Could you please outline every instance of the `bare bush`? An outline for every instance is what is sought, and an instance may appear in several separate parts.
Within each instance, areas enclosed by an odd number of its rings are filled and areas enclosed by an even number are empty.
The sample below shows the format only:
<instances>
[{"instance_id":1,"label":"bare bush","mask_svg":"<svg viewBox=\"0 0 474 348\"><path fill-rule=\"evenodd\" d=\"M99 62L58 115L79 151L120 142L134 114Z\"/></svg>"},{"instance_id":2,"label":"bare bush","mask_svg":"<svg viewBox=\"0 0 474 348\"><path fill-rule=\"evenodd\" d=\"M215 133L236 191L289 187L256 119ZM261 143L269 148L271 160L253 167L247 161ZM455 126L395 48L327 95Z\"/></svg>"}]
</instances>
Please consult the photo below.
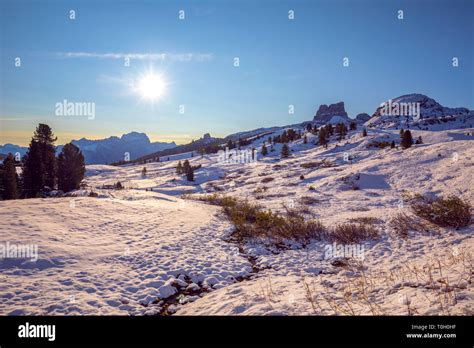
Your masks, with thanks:
<instances>
[{"instance_id":1,"label":"bare bush","mask_svg":"<svg viewBox=\"0 0 474 348\"><path fill-rule=\"evenodd\" d=\"M472 208L470 203L456 196L452 196L437 198L429 198L420 195L416 195L409 200L411 208L414 214L432 223L442 227L449 227L460 228L469 226L471 222L471 212Z\"/></svg>"},{"instance_id":2,"label":"bare bush","mask_svg":"<svg viewBox=\"0 0 474 348\"><path fill-rule=\"evenodd\" d=\"M300 199L300 203L304 205L310 205L321 202L316 198L309 196L302 196Z\"/></svg>"},{"instance_id":3,"label":"bare bush","mask_svg":"<svg viewBox=\"0 0 474 348\"><path fill-rule=\"evenodd\" d=\"M328 236L330 240L346 244L358 243L367 240L373 240L378 239L379 235L379 230L371 224L365 223L344 223L337 225L330 230Z\"/></svg>"},{"instance_id":4,"label":"bare bush","mask_svg":"<svg viewBox=\"0 0 474 348\"><path fill-rule=\"evenodd\" d=\"M389 224L390 226L396 234L402 237L407 237L410 231L414 232L418 232L426 234L429 234L433 232L438 232L433 225L424 220L408 214L404 212L399 212L391 218Z\"/></svg>"},{"instance_id":5,"label":"bare bush","mask_svg":"<svg viewBox=\"0 0 474 348\"><path fill-rule=\"evenodd\" d=\"M383 222L384 221L378 218L366 216L362 216L364 217L359 217L351 218L350 217L349 222L359 223L368 224L379 224Z\"/></svg>"},{"instance_id":6,"label":"bare bush","mask_svg":"<svg viewBox=\"0 0 474 348\"><path fill-rule=\"evenodd\" d=\"M286 207L284 213L271 212L258 205L232 197L220 196L215 194L200 198L200 199L223 207L224 212L235 227L234 237L241 239L259 238L266 237L278 244L286 240L294 240L299 242L306 243L312 239L334 241L348 244L360 242L369 239L377 239L379 234L378 229L369 224L358 223L358 224L351 223L341 224L329 229L319 220L315 219L307 219L301 209L290 209Z\"/></svg>"},{"instance_id":7,"label":"bare bush","mask_svg":"<svg viewBox=\"0 0 474 348\"><path fill-rule=\"evenodd\" d=\"M275 179L272 177L266 177L262 179L261 182L263 183L267 183L272 181Z\"/></svg>"}]
</instances>

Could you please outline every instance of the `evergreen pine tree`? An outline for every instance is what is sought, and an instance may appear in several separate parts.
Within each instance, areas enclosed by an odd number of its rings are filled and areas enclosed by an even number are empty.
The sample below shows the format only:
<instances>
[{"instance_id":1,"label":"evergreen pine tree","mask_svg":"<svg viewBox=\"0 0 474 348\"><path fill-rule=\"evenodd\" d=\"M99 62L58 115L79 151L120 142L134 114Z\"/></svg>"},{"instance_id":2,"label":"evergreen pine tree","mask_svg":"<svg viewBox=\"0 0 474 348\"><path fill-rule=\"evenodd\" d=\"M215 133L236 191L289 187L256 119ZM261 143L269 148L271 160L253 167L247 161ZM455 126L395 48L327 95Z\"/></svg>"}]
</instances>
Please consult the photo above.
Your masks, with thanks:
<instances>
[{"instance_id":1,"label":"evergreen pine tree","mask_svg":"<svg viewBox=\"0 0 474 348\"><path fill-rule=\"evenodd\" d=\"M367 135L367 131L364 127L362 134L363 137L366 137Z\"/></svg>"},{"instance_id":2,"label":"evergreen pine tree","mask_svg":"<svg viewBox=\"0 0 474 348\"><path fill-rule=\"evenodd\" d=\"M79 189L81 183L84 178L85 172L85 168L84 157L78 147L71 143L67 143L63 148L58 157L57 164L58 185L58 189L67 192L74 190Z\"/></svg>"},{"instance_id":3,"label":"evergreen pine tree","mask_svg":"<svg viewBox=\"0 0 474 348\"><path fill-rule=\"evenodd\" d=\"M318 144L322 146L327 144L328 140L327 141L327 136L326 129L322 127L321 128L319 131L318 138Z\"/></svg>"},{"instance_id":4,"label":"evergreen pine tree","mask_svg":"<svg viewBox=\"0 0 474 348\"><path fill-rule=\"evenodd\" d=\"M391 146L390 146L392 149L395 148L395 143L392 139Z\"/></svg>"},{"instance_id":5,"label":"evergreen pine tree","mask_svg":"<svg viewBox=\"0 0 474 348\"><path fill-rule=\"evenodd\" d=\"M268 154L268 151L264 142L262 146L261 153L264 157L265 156Z\"/></svg>"},{"instance_id":6,"label":"evergreen pine tree","mask_svg":"<svg viewBox=\"0 0 474 348\"><path fill-rule=\"evenodd\" d=\"M40 143L36 140L32 139L27 152L23 158L22 169L23 196L27 198L32 198L37 197L39 193L45 185L45 177L44 166L41 157Z\"/></svg>"},{"instance_id":7,"label":"evergreen pine tree","mask_svg":"<svg viewBox=\"0 0 474 348\"><path fill-rule=\"evenodd\" d=\"M4 185L3 182L3 163L0 163L0 200L4 199L3 198Z\"/></svg>"},{"instance_id":8,"label":"evergreen pine tree","mask_svg":"<svg viewBox=\"0 0 474 348\"><path fill-rule=\"evenodd\" d=\"M45 124L39 124L34 133L33 138L35 140L39 143L40 151L41 161L43 165L44 175L44 185L54 189L56 180L56 162L55 147L54 143L57 139L54 135L51 128Z\"/></svg>"},{"instance_id":9,"label":"evergreen pine tree","mask_svg":"<svg viewBox=\"0 0 474 348\"><path fill-rule=\"evenodd\" d=\"M186 177L188 181L194 181L194 169L190 166L189 166L186 172Z\"/></svg>"},{"instance_id":10,"label":"evergreen pine tree","mask_svg":"<svg viewBox=\"0 0 474 348\"><path fill-rule=\"evenodd\" d=\"M188 160L185 160L183 166L183 170L186 175L186 179L189 181L194 181L194 170L192 166L190 165Z\"/></svg>"},{"instance_id":11,"label":"evergreen pine tree","mask_svg":"<svg viewBox=\"0 0 474 348\"><path fill-rule=\"evenodd\" d=\"M185 160L183 164L183 173L187 175L187 174L191 167L189 161L187 160Z\"/></svg>"},{"instance_id":12,"label":"evergreen pine tree","mask_svg":"<svg viewBox=\"0 0 474 348\"><path fill-rule=\"evenodd\" d=\"M306 144L307 144L307 135L305 134L303 138L303 143Z\"/></svg>"},{"instance_id":13,"label":"evergreen pine tree","mask_svg":"<svg viewBox=\"0 0 474 348\"><path fill-rule=\"evenodd\" d=\"M2 175L1 182L2 180L2 187L3 191L1 193L4 200L14 199L18 198L18 177L15 166L15 161L13 156L10 152L3 162Z\"/></svg>"},{"instance_id":14,"label":"evergreen pine tree","mask_svg":"<svg viewBox=\"0 0 474 348\"><path fill-rule=\"evenodd\" d=\"M285 143L284 143L281 150L281 158L288 158L290 154L290 150L287 144Z\"/></svg>"},{"instance_id":15,"label":"evergreen pine tree","mask_svg":"<svg viewBox=\"0 0 474 348\"><path fill-rule=\"evenodd\" d=\"M352 121L351 123L350 121L350 130L355 130L357 129L357 125L356 122Z\"/></svg>"},{"instance_id":16,"label":"evergreen pine tree","mask_svg":"<svg viewBox=\"0 0 474 348\"><path fill-rule=\"evenodd\" d=\"M179 176L180 175L183 173L183 167L181 161L179 161L177 166L176 168L176 172Z\"/></svg>"},{"instance_id":17,"label":"evergreen pine tree","mask_svg":"<svg viewBox=\"0 0 474 348\"><path fill-rule=\"evenodd\" d=\"M405 130L407 131L404 131L401 141L401 146L406 149L407 148L411 147L413 144L413 139L410 131L409 130Z\"/></svg>"},{"instance_id":18,"label":"evergreen pine tree","mask_svg":"<svg viewBox=\"0 0 474 348\"><path fill-rule=\"evenodd\" d=\"M339 141L343 139L347 133L347 128L345 124L343 123L338 123L336 126L336 132L338 135L338 139Z\"/></svg>"},{"instance_id":19,"label":"evergreen pine tree","mask_svg":"<svg viewBox=\"0 0 474 348\"><path fill-rule=\"evenodd\" d=\"M328 139L330 137L328 136L334 135L334 129L333 125L329 123L330 124L326 124L325 127Z\"/></svg>"}]
</instances>

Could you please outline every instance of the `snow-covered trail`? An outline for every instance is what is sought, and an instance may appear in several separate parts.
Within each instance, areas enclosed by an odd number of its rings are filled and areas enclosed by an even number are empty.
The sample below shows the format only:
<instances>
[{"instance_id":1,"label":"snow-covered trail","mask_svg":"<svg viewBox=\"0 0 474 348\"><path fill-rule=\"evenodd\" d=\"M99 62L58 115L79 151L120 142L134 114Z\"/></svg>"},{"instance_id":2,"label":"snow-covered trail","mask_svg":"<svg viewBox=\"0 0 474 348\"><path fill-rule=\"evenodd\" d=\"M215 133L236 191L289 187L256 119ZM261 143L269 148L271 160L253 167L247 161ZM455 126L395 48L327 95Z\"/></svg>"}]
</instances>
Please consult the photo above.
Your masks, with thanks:
<instances>
[{"instance_id":1,"label":"snow-covered trail","mask_svg":"<svg viewBox=\"0 0 474 348\"><path fill-rule=\"evenodd\" d=\"M205 288L211 285L215 288L234 282L234 278L251 273L251 264L239 254L237 248L221 239L231 228L230 224L216 214L217 208L203 204L184 201L155 194L155 198L132 201L83 197L79 198L35 199L0 202L0 215L3 222L0 228L1 243L28 245L35 243L38 247L38 262L13 259L0 260L0 314L45 314L49 315L64 314L119 314L123 315L157 311L157 305L149 303L174 293L179 288L189 285L192 281ZM140 304L151 304L146 307Z\"/></svg>"}]
</instances>

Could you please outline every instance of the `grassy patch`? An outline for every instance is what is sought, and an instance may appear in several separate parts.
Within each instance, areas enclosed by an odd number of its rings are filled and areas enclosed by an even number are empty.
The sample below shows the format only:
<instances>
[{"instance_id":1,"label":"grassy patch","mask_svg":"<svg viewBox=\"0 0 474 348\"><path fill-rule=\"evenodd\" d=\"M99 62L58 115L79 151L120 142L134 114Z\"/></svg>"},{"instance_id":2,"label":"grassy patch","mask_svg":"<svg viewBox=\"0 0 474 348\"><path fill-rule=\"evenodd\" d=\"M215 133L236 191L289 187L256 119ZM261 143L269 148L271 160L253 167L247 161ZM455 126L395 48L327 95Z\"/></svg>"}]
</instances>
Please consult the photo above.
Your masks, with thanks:
<instances>
[{"instance_id":1,"label":"grassy patch","mask_svg":"<svg viewBox=\"0 0 474 348\"><path fill-rule=\"evenodd\" d=\"M302 196L299 201L300 201L301 204L306 205L310 205L315 204L321 202L318 199L310 196Z\"/></svg>"},{"instance_id":2,"label":"grassy patch","mask_svg":"<svg viewBox=\"0 0 474 348\"><path fill-rule=\"evenodd\" d=\"M286 239L298 240L303 242L313 238L320 238L324 230L323 225L317 220L306 221L304 217L299 213L288 209L284 215L267 210L258 205L231 197L212 195L202 199L208 202L222 207L226 215L235 226L236 230L234 236L240 239L244 239L264 237L279 241Z\"/></svg>"},{"instance_id":3,"label":"grassy patch","mask_svg":"<svg viewBox=\"0 0 474 348\"><path fill-rule=\"evenodd\" d=\"M342 223L344 224L339 224L332 228L329 232L329 239L344 244L350 244L362 242L366 240L373 240L378 239L379 235L379 230L371 224L367 223Z\"/></svg>"},{"instance_id":4,"label":"grassy patch","mask_svg":"<svg viewBox=\"0 0 474 348\"><path fill-rule=\"evenodd\" d=\"M322 167L332 167L336 166L331 162L325 159L321 160L323 161L318 161L308 162L300 164L300 167L307 169L317 168Z\"/></svg>"},{"instance_id":5,"label":"grassy patch","mask_svg":"<svg viewBox=\"0 0 474 348\"><path fill-rule=\"evenodd\" d=\"M423 233L427 234L431 232L438 232L433 228L436 227L424 220L410 214L410 215L404 212L399 212L392 217L390 221L390 225L393 230L398 235L402 237L407 237L410 231Z\"/></svg>"},{"instance_id":6,"label":"grassy patch","mask_svg":"<svg viewBox=\"0 0 474 348\"><path fill-rule=\"evenodd\" d=\"M379 230L372 225L367 223L347 223L328 228L319 219L309 219L305 217L300 209L294 209L286 208L283 213L273 212L257 204L231 197L214 194L212 195L199 198L209 203L221 206L225 214L234 225L236 229L233 236L240 240L256 238L266 238L278 244L286 240L291 240L306 243L312 239L343 243L357 243L369 239L378 239Z\"/></svg>"},{"instance_id":7,"label":"grassy patch","mask_svg":"<svg viewBox=\"0 0 474 348\"><path fill-rule=\"evenodd\" d=\"M435 198L430 198L420 195L405 195L405 199L409 202L412 211L416 215L438 226L443 227L461 228L469 226L471 224L472 214L471 216L472 208L470 203L456 196L451 196Z\"/></svg>"},{"instance_id":8,"label":"grassy patch","mask_svg":"<svg viewBox=\"0 0 474 348\"><path fill-rule=\"evenodd\" d=\"M362 216L364 217L358 217L349 219L349 222L357 223L370 224L379 224L383 222L384 221L378 218L366 216Z\"/></svg>"},{"instance_id":9,"label":"grassy patch","mask_svg":"<svg viewBox=\"0 0 474 348\"><path fill-rule=\"evenodd\" d=\"M261 182L263 183L267 183L272 181L275 179L272 177L266 177L262 179Z\"/></svg>"},{"instance_id":10,"label":"grassy patch","mask_svg":"<svg viewBox=\"0 0 474 348\"><path fill-rule=\"evenodd\" d=\"M263 193L267 191L268 189L268 187L264 186L262 187L257 187L256 190L255 188L253 192L256 194Z\"/></svg>"},{"instance_id":11,"label":"grassy patch","mask_svg":"<svg viewBox=\"0 0 474 348\"><path fill-rule=\"evenodd\" d=\"M369 148L376 147L374 148L379 148L384 149L382 148L390 147L391 143L387 141L375 141L375 140L371 142L366 146Z\"/></svg>"}]
</instances>

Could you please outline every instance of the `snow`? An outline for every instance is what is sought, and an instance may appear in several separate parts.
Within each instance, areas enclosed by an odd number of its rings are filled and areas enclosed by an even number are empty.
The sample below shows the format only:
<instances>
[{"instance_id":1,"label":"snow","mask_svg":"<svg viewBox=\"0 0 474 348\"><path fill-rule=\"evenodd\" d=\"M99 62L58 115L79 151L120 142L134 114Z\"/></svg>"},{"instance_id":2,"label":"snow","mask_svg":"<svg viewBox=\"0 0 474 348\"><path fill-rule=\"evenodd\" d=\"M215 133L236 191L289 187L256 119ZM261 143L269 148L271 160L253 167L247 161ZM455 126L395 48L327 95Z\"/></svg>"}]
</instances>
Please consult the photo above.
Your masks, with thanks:
<instances>
[{"instance_id":1,"label":"snow","mask_svg":"<svg viewBox=\"0 0 474 348\"><path fill-rule=\"evenodd\" d=\"M337 116L332 116L328 123L335 125L335 124L342 123L346 123L348 122L348 118L347 117L339 116L335 115Z\"/></svg>"},{"instance_id":2,"label":"snow","mask_svg":"<svg viewBox=\"0 0 474 348\"><path fill-rule=\"evenodd\" d=\"M430 130L413 130L413 139L422 136L424 142L407 150L367 147L373 141L399 141L398 129L368 129L368 137L362 137L360 129L339 142L333 139L327 149L313 145L317 138L309 133L307 145L301 139L290 144L291 158L279 159L281 145L267 146L270 154L251 164L224 164L217 162L218 154L189 158L191 165L203 165L195 173L195 182L190 182L175 173L178 157L170 156L170 161L116 167L104 165L87 165L86 190L76 191L77 197L0 201L0 217L7 223L0 226L1 242L38 245L37 262L0 261L0 314L85 314L157 315L168 300L172 302L166 312L176 315L283 315L384 314L471 315L474 311L474 293L467 268L473 249L473 226L458 230L441 228L435 233L412 233L405 239L395 235L389 226L390 218L405 208L399 204L404 191L433 195L456 195L473 203L474 129ZM215 192L250 200L275 211L283 211L283 205L300 207L329 226L359 218L376 217L381 238L362 243L363 257L336 260L326 257L327 241L314 241L302 248L297 243L284 251L258 241L238 245L227 240L233 228L218 208L189 198ZM282 127L249 145L259 150L268 137L281 134ZM103 185L111 185L118 181L126 187L122 190L102 189ZM332 164L303 168L301 164L320 163ZM89 191L95 191L99 197L87 197ZM148 168L146 176L141 175L142 167ZM433 283L425 280L432 275Z\"/></svg>"},{"instance_id":3,"label":"snow","mask_svg":"<svg viewBox=\"0 0 474 348\"><path fill-rule=\"evenodd\" d=\"M22 200L1 202L2 218L8 217L11 222L8 227L1 230L2 241L13 243L38 245L38 261L22 266L1 260L0 313L9 314L20 308L23 314L140 314L148 310L139 303L149 304L158 299L166 298L176 293L177 289L188 284L176 278L186 274L194 290L205 279L215 279L210 285L218 283L229 284L228 275L236 277L248 274L251 269L249 262L243 257L228 257L233 246L220 238L230 229L229 222L216 216L216 207L169 198L156 193L154 198L132 201L108 198L92 198L88 197Z\"/></svg>"}]
</instances>

